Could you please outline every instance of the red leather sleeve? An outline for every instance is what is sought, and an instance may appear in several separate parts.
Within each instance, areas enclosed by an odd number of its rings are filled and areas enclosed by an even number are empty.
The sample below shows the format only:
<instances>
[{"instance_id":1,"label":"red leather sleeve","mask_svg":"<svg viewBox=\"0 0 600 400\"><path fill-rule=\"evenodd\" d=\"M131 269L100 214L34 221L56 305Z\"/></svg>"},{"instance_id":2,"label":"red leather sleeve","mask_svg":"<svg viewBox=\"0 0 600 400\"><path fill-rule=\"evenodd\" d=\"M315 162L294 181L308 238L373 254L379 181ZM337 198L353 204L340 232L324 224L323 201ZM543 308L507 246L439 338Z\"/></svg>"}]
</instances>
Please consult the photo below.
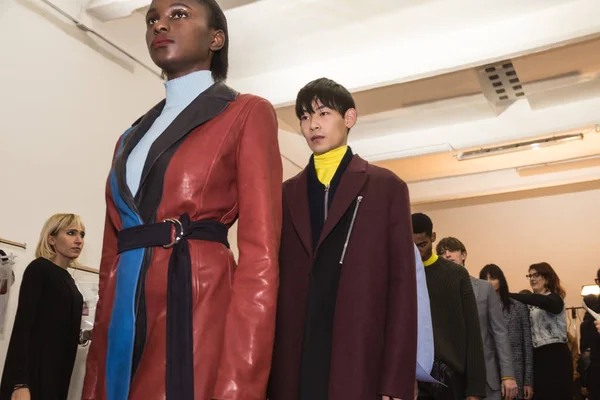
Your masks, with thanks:
<instances>
[{"instance_id":1,"label":"red leather sleeve","mask_svg":"<svg viewBox=\"0 0 600 400\"><path fill-rule=\"evenodd\" d=\"M106 214L103 244L99 274L99 298L96 306L95 319L91 344L86 361L86 371L82 396L83 400L104 399L105 371L105 362L106 358L108 329L110 321L116 281L117 247L117 230L112 221L118 220L118 214L112 198L109 179L106 191Z\"/></svg>"},{"instance_id":2,"label":"red leather sleeve","mask_svg":"<svg viewBox=\"0 0 600 400\"><path fill-rule=\"evenodd\" d=\"M238 239L239 261L233 280L232 296L228 308L224 342L217 380L213 397L217 399L238 400L264 400L271 363L279 273L278 268L281 222L282 166L278 143L278 132L276 114L270 103L263 99L258 99L252 105L244 123L238 149L238 171L237 182L239 211Z\"/></svg>"}]
</instances>

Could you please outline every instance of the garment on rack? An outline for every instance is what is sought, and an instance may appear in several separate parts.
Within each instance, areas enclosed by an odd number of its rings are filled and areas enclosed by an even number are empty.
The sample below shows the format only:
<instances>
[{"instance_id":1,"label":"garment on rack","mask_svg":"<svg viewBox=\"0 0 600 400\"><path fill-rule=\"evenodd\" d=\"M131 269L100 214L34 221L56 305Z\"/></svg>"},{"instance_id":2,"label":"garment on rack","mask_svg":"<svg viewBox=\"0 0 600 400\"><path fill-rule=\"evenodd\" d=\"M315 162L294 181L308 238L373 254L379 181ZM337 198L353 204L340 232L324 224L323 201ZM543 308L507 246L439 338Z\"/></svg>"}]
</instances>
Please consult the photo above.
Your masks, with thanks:
<instances>
[{"instance_id":1,"label":"garment on rack","mask_svg":"<svg viewBox=\"0 0 600 400\"><path fill-rule=\"evenodd\" d=\"M15 279L13 268L15 255L7 255L4 251L0 250L0 338L3 338L6 318L6 309L8 302L8 298L10 289L14 283Z\"/></svg>"}]
</instances>

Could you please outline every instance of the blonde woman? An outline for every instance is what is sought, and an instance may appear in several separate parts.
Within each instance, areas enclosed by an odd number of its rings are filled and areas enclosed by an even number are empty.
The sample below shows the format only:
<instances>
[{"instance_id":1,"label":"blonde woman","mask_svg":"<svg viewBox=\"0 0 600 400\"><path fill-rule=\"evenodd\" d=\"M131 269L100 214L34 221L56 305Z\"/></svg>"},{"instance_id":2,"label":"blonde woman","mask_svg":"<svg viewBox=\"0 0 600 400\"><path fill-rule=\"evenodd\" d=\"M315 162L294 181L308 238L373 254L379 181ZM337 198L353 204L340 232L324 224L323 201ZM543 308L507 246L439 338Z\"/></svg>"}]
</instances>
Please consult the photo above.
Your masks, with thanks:
<instances>
[{"instance_id":1,"label":"blonde woman","mask_svg":"<svg viewBox=\"0 0 600 400\"><path fill-rule=\"evenodd\" d=\"M85 229L80 217L73 214L55 214L44 224L36 250L36 258L25 270L21 285L17 312L8 350L0 390L0 400L12 400L47 399L60 400L67 399L70 380L80 337L83 298L67 269L79 256L84 246Z\"/></svg>"}]
</instances>

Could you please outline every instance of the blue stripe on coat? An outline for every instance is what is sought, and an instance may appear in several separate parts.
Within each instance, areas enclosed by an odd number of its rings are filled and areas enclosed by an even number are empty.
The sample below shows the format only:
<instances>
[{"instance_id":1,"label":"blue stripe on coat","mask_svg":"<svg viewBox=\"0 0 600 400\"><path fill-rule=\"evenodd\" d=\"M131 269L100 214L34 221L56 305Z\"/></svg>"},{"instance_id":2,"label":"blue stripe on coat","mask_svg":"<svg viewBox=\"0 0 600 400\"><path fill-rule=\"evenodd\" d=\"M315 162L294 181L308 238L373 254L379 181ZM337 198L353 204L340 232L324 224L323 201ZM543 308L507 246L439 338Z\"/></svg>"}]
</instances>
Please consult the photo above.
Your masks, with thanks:
<instances>
[{"instance_id":1,"label":"blue stripe on coat","mask_svg":"<svg viewBox=\"0 0 600 400\"><path fill-rule=\"evenodd\" d=\"M135 249L121 253L117 267L115 295L110 323L108 331L108 343L106 365L106 384L108 400L128 400L130 386L133 348L135 333L135 309L134 311L136 289L145 251L144 249ZM110 185L113 199L120 216L123 229L142 224L140 217L127 204L123 199L118 187L116 173L113 166L110 176ZM124 139L129 132L128 130L122 137L118 154L122 151Z\"/></svg>"}]
</instances>

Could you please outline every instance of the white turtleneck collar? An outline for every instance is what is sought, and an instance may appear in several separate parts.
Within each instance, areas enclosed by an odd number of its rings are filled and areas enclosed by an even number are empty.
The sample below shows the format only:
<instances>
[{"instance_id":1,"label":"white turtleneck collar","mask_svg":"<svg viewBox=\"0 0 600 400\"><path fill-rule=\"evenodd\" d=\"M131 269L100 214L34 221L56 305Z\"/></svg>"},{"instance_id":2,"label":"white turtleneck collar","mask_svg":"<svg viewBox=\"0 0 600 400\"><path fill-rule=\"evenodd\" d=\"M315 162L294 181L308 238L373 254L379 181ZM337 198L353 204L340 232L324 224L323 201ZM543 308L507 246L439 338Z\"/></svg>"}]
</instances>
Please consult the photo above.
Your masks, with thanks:
<instances>
[{"instance_id":1,"label":"white turtleneck collar","mask_svg":"<svg viewBox=\"0 0 600 400\"><path fill-rule=\"evenodd\" d=\"M200 94L214 84L211 71L203 70L190 73L181 77L170 80L165 83L166 93L166 104L164 110L176 108L182 109L186 107Z\"/></svg>"}]
</instances>

